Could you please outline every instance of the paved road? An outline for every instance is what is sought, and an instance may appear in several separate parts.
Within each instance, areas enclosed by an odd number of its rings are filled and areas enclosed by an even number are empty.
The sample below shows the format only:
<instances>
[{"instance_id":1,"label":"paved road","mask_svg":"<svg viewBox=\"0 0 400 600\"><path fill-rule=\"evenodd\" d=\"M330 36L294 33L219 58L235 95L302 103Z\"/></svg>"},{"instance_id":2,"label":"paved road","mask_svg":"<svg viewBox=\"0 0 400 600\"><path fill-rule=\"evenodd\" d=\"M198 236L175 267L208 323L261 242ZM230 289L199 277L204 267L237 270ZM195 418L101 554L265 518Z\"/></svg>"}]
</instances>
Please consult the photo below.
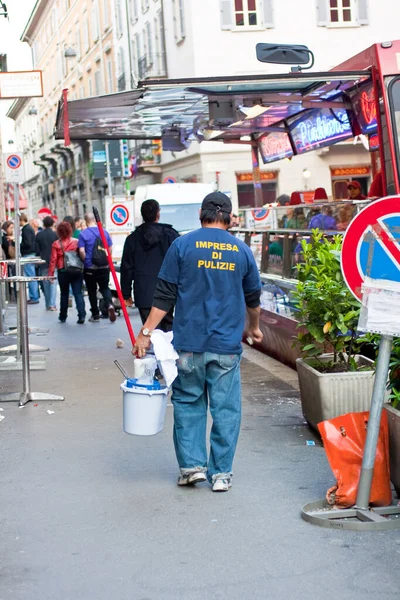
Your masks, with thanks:
<instances>
[{"instance_id":1,"label":"paved road","mask_svg":"<svg viewBox=\"0 0 400 600\"><path fill-rule=\"evenodd\" d=\"M243 425L235 466L234 486L227 494L213 494L207 483L190 490L176 487L177 470L171 439L171 407L163 433L151 438L139 438L122 433L120 375L111 362L116 356L128 370L131 364L130 349L116 350L116 338L128 339L122 320L77 326L75 313L66 325L58 324L54 313L45 313L42 306L29 307L31 326L51 326L50 334L44 338L32 337L31 341L50 345L47 370L32 373L33 390L66 394L66 402L19 407L2 403L4 420L0 422L1 457L0 478L0 600L201 600L205 598L237 600L311 600L318 598L349 600L391 600L399 597L400 533L360 533L325 530L303 522L298 514L303 504L322 497L333 481L322 446L306 447L306 439L316 439L304 425L299 405L294 372L249 350L243 362ZM20 374L0 372L0 388L10 391L20 390Z\"/></svg>"}]
</instances>

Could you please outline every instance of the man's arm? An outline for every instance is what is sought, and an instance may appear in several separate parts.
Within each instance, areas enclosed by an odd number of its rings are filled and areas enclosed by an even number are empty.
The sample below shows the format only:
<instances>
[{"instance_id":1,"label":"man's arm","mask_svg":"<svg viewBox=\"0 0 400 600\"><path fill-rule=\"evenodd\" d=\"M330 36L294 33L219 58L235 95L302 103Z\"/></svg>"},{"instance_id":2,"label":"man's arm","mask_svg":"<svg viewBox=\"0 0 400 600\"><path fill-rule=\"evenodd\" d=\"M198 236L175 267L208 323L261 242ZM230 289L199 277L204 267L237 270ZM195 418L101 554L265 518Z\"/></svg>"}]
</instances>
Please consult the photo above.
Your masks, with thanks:
<instances>
[{"instance_id":1,"label":"man's arm","mask_svg":"<svg viewBox=\"0 0 400 600\"><path fill-rule=\"evenodd\" d=\"M86 257L85 244L85 242L81 233L79 236L78 241L78 252L81 259L84 263Z\"/></svg>"},{"instance_id":2,"label":"man's arm","mask_svg":"<svg viewBox=\"0 0 400 600\"><path fill-rule=\"evenodd\" d=\"M259 343L262 341L263 335L259 328L260 307L260 303L261 289L258 289L257 291L245 293L245 297L246 307L248 318L248 322L245 333L246 337L250 338L251 342L250 343L254 342Z\"/></svg>"}]
</instances>

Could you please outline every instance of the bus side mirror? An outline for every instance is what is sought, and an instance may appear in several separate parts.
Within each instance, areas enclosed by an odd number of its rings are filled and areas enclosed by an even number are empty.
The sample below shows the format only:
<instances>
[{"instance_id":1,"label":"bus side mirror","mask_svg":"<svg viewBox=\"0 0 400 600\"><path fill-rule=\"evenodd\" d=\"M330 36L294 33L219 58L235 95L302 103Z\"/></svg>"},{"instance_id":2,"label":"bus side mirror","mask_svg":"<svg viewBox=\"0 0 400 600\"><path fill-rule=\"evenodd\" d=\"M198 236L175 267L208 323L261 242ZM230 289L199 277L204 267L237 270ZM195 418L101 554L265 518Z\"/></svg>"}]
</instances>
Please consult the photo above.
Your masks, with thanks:
<instances>
[{"instance_id":1,"label":"bus side mirror","mask_svg":"<svg viewBox=\"0 0 400 600\"><path fill-rule=\"evenodd\" d=\"M256 46L256 53L257 59L261 62L278 64L299 65L308 65L307 67L303 67L303 69L310 69L314 64L314 56L307 46L301 45L270 44L266 43L258 43ZM292 71L301 71L302 67L297 66L292 67Z\"/></svg>"}]
</instances>

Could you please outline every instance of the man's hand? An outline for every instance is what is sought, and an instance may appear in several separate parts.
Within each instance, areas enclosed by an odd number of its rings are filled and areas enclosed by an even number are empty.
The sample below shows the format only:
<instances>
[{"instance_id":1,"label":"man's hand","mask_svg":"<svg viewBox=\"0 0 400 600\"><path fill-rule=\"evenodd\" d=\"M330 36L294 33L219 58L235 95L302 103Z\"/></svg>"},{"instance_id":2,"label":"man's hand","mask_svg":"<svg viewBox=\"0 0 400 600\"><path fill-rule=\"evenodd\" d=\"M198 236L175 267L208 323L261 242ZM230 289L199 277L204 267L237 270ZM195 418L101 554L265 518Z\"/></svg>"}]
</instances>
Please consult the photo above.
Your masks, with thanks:
<instances>
[{"instance_id":1,"label":"man's hand","mask_svg":"<svg viewBox=\"0 0 400 600\"><path fill-rule=\"evenodd\" d=\"M128 307L133 307L133 302L132 298L126 298L128 299L124 299L125 306Z\"/></svg>"},{"instance_id":2,"label":"man's hand","mask_svg":"<svg viewBox=\"0 0 400 600\"><path fill-rule=\"evenodd\" d=\"M136 339L136 343L132 350L132 354L137 355L139 359L140 358L145 356L146 354L146 350L148 350L151 344L151 341L150 336L144 336L141 331Z\"/></svg>"},{"instance_id":3,"label":"man's hand","mask_svg":"<svg viewBox=\"0 0 400 600\"><path fill-rule=\"evenodd\" d=\"M245 337L250 339L253 343L261 343L263 338L263 335L259 327L248 327L245 332ZM249 341L250 345L252 344Z\"/></svg>"}]
</instances>

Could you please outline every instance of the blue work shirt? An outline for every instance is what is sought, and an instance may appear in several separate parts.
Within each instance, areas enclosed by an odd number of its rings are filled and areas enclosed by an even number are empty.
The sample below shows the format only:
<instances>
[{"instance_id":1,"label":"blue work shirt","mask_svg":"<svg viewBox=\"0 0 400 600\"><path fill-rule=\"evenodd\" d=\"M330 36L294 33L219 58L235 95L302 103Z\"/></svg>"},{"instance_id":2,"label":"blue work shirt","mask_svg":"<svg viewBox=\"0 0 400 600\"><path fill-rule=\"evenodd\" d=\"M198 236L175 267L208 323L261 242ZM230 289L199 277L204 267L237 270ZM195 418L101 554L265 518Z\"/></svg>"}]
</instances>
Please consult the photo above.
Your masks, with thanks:
<instances>
[{"instance_id":1,"label":"blue work shirt","mask_svg":"<svg viewBox=\"0 0 400 600\"><path fill-rule=\"evenodd\" d=\"M94 226L86 229L81 232L78 239L78 248L84 248L86 255L84 262L84 267L89 269L92 265L92 255L96 239L100 237L100 233L98 227ZM104 231L108 246L111 247L112 245L112 241L110 235L105 229Z\"/></svg>"},{"instance_id":2,"label":"blue work shirt","mask_svg":"<svg viewBox=\"0 0 400 600\"><path fill-rule=\"evenodd\" d=\"M176 239L167 252L159 274L160 279L177 285L177 297L173 327L174 339L174 347L178 350L200 353L209 352L220 354L239 354L242 350L241 343L245 319L245 293L255 292L261 289L260 276L252 252L248 246L226 231L218 228L201 228Z\"/></svg>"}]
</instances>

